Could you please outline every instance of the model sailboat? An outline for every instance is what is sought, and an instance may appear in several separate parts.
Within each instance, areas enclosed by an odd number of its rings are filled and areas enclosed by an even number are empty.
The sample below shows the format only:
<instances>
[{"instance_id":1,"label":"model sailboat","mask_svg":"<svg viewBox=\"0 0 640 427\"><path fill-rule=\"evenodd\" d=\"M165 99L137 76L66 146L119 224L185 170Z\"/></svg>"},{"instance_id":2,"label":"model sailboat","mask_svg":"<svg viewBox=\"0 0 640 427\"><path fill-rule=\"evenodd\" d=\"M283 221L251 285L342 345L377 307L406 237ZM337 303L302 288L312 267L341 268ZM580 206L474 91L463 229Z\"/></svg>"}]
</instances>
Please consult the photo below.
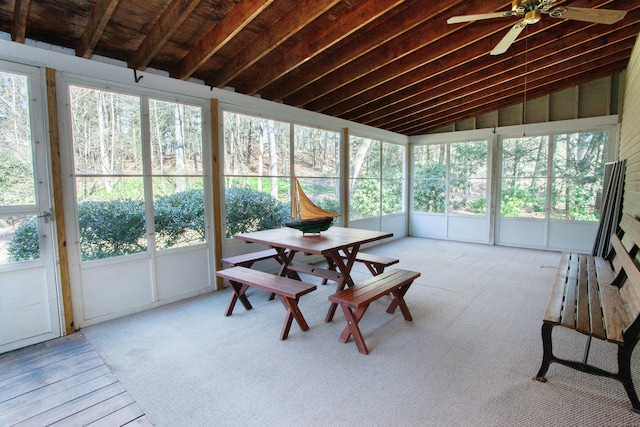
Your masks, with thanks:
<instances>
[{"instance_id":1,"label":"model sailboat","mask_svg":"<svg viewBox=\"0 0 640 427\"><path fill-rule=\"evenodd\" d=\"M294 186L292 206L292 217L295 220L284 224L288 227L297 229L305 233L319 233L328 229L332 225L334 217L341 216L339 214L325 210L315 205L304 192L297 179L298 178L294 178Z\"/></svg>"}]
</instances>

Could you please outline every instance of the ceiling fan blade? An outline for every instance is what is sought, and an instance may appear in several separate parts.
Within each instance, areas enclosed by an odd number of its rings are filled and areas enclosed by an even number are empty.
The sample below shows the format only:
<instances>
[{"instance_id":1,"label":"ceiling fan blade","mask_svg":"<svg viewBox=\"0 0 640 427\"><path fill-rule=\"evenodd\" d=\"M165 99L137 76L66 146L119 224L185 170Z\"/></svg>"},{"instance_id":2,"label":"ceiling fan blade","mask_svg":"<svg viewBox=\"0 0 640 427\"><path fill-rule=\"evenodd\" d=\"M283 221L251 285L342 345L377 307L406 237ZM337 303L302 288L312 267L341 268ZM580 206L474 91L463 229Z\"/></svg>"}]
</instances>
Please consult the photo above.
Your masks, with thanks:
<instances>
[{"instance_id":1,"label":"ceiling fan blade","mask_svg":"<svg viewBox=\"0 0 640 427\"><path fill-rule=\"evenodd\" d=\"M500 12L480 14L457 16L448 19L447 22L449 24L468 22L486 19L500 18L505 17L509 17L515 15L510 11L506 12Z\"/></svg>"},{"instance_id":2,"label":"ceiling fan blade","mask_svg":"<svg viewBox=\"0 0 640 427\"><path fill-rule=\"evenodd\" d=\"M568 19L594 23L607 24L612 24L624 18L627 12L620 10L599 9L595 9L572 7L559 7L552 9L549 13L549 15L555 18Z\"/></svg>"},{"instance_id":3,"label":"ceiling fan blade","mask_svg":"<svg viewBox=\"0 0 640 427\"><path fill-rule=\"evenodd\" d=\"M511 45L524 29L527 25L525 21L521 21L516 23L503 38L490 53L492 55L499 55L506 52Z\"/></svg>"}]
</instances>

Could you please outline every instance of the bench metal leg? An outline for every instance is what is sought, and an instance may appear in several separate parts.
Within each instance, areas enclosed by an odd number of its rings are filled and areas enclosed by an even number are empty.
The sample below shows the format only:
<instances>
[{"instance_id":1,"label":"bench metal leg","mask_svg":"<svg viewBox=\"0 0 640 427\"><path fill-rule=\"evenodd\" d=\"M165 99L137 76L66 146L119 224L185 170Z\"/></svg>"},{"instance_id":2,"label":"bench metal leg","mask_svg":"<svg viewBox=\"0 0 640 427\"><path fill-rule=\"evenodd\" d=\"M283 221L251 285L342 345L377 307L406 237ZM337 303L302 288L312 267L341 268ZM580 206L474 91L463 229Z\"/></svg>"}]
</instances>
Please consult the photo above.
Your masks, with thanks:
<instances>
[{"instance_id":1,"label":"bench metal leg","mask_svg":"<svg viewBox=\"0 0 640 427\"><path fill-rule=\"evenodd\" d=\"M542 326L541 332L542 336L543 348L543 358L541 366L535 378L537 380L541 382L547 382L545 376L551 363L554 361L555 357L553 356L552 343L552 330L554 325L545 322Z\"/></svg>"},{"instance_id":2,"label":"bench metal leg","mask_svg":"<svg viewBox=\"0 0 640 427\"><path fill-rule=\"evenodd\" d=\"M640 413L640 403L632 381L631 372L631 357L634 346L627 347L619 346L618 353L618 379L623 385L630 401L632 406L632 410L637 413Z\"/></svg>"},{"instance_id":3,"label":"bench metal leg","mask_svg":"<svg viewBox=\"0 0 640 427\"><path fill-rule=\"evenodd\" d=\"M551 363L555 362L568 367L590 374L615 379L622 383L632 406L632 410L637 413L640 413L640 401L634 387L631 372L631 358L635 345L618 346L618 372L614 373L583 362L561 359L553 355L552 346L552 330L555 325L544 322L542 326L543 354L543 361L535 379L542 382L547 382L545 376Z\"/></svg>"},{"instance_id":4,"label":"bench metal leg","mask_svg":"<svg viewBox=\"0 0 640 427\"><path fill-rule=\"evenodd\" d=\"M224 316L230 316L234 309L236 303L239 298L246 310L251 310L252 308L251 304L245 294L246 290L250 287L248 285L244 285L240 283L234 281L230 281L231 284L234 291Z\"/></svg>"}]
</instances>

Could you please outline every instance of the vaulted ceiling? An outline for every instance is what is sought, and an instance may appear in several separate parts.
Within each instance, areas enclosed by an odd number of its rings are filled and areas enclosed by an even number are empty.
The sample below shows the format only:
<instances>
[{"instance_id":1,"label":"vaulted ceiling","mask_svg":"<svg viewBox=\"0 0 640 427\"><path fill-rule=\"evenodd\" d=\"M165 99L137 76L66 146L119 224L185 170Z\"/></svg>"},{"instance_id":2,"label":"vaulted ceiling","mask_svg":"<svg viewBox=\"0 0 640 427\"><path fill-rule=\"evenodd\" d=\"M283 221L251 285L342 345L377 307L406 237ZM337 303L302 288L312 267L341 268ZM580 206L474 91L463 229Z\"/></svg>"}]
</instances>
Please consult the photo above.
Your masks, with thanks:
<instances>
[{"instance_id":1,"label":"vaulted ceiling","mask_svg":"<svg viewBox=\"0 0 640 427\"><path fill-rule=\"evenodd\" d=\"M627 12L623 19L610 25L555 18L543 13L540 21L526 26L506 52L495 56L489 53L521 18L512 16L450 24L446 21L453 16L511 11L512 3L504 0L61 0L10 0L0 2L0 29L18 43L33 40L73 49L76 55L88 58L97 55L123 61L131 68L140 71L150 68L165 71L178 80L196 79L211 87L229 87L239 92L408 135L422 134L442 126L512 105L531 99L621 72L626 67L640 27L640 0L556 0L552 7L604 8Z\"/></svg>"}]
</instances>

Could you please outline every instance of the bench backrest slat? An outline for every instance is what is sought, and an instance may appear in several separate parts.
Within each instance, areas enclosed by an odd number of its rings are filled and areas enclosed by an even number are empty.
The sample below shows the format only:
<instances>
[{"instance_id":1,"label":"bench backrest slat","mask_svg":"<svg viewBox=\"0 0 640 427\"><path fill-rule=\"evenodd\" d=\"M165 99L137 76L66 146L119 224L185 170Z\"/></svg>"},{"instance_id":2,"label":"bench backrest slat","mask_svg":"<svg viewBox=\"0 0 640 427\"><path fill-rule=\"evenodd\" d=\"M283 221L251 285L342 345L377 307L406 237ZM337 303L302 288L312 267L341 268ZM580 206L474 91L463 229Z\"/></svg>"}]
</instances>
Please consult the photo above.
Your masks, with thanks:
<instances>
[{"instance_id":1,"label":"bench backrest slat","mask_svg":"<svg viewBox=\"0 0 640 427\"><path fill-rule=\"evenodd\" d=\"M640 271L637 262L635 258L638 251L638 245L640 242L640 222L626 213L620 221L620 233L613 234L611 237L611 243L613 256L611 263L618 276L615 282L619 287L621 284L620 292L628 311L628 315L630 319L637 319L640 313ZM616 282L622 278L622 283Z\"/></svg>"}]
</instances>

